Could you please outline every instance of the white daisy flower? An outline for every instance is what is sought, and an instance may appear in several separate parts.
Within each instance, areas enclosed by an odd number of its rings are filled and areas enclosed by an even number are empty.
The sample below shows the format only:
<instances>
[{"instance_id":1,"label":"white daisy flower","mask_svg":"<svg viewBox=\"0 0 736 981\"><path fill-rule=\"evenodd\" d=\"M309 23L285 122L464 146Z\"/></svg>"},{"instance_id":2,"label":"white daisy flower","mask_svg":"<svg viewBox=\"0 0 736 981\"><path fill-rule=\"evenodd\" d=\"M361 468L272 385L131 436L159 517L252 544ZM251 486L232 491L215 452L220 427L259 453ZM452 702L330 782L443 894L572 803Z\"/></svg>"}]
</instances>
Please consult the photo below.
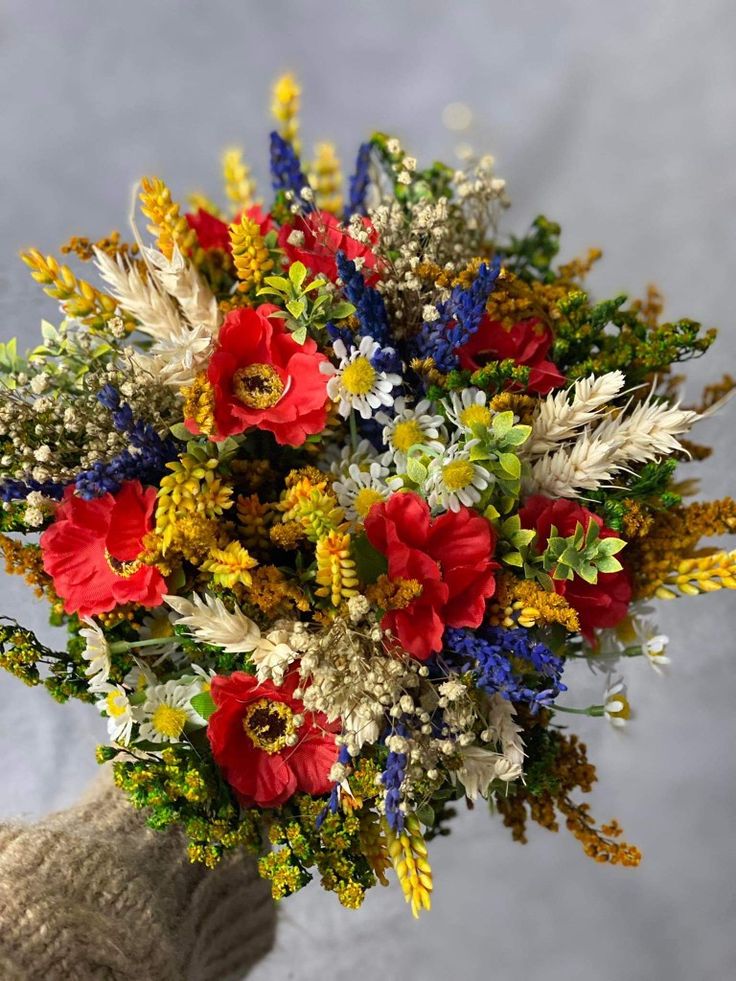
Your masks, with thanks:
<instances>
[{"instance_id":1,"label":"white daisy flower","mask_svg":"<svg viewBox=\"0 0 736 981\"><path fill-rule=\"evenodd\" d=\"M336 367L328 361L320 364L321 373L331 376L327 384L327 392L332 401L338 403L338 413L347 419L353 409L364 419L369 419L377 408L393 405L392 390L403 382L400 375L377 370L370 362L380 350L380 345L370 337L362 337L358 347L351 346L350 351L340 339L333 341L333 351L341 363Z\"/></svg>"},{"instance_id":2,"label":"white daisy flower","mask_svg":"<svg viewBox=\"0 0 736 981\"><path fill-rule=\"evenodd\" d=\"M395 415L391 417L382 412L377 413L375 420L383 425L382 438L388 449L386 456L392 460L397 468L405 469L408 455L412 447L419 444L428 445L437 450L441 450L446 434L443 424L444 420L441 415L432 412L432 403L425 399L413 406L409 405L407 399L400 397L394 403Z\"/></svg>"},{"instance_id":3,"label":"white daisy flower","mask_svg":"<svg viewBox=\"0 0 736 981\"><path fill-rule=\"evenodd\" d=\"M631 708L627 696L627 689L623 679L619 678L615 680L609 680L604 696L603 714L615 728L624 728L631 717Z\"/></svg>"},{"instance_id":4,"label":"white daisy flower","mask_svg":"<svg viewBox=\"0 0 736 981\"><path fill-rule=\"evenodd\" d=\"M191 676L187 679L175 679L162 684L147 687L145 701L134 709L134 715L139 724L139 739L157 743L173 743L180 742L185 729L189 727L201 727L205 722L191 705L191 699L203 691L201 678L192 682Z\"/></svg>"},{"instance_id":5,"label":"white daisy flower","mask_svg":"<svg viewBox=\"0 0 736 981\"><path fill-rule=\"evenodd\" d=\"M352 464L357 464L363 469L368 467L370 463L380 458L372 442L366 439L361 439L354 450L350 443L338 448L335 443L327 449L320 459L320 469L328 468L333 475L339 477L346 474Z\"/></svg>"},{"instance_id":6,"label":"white daisy flower","mask_svg":"<svg viewBox=\"0 0 736 981\"><path fill-rule=\"evenodd\" d=\"M669 636L662 634L658 634L652 633L642 644L642 648L651 666L657 673L662 674L665 667L671 663L671 659L666 654L667 646L669 642Z\"/></svg>"},{"instance_id":7,"label":"white daisy flower","mask_svg":"<svg viewBox=\"0 0 736 981\"><path fill-rule=\"evenodd\" d=\"M160 640L161 644L146 644L146 646L136 650L136 653L147 657L151 656L158 657L162 660L168 655L172 653L176 639L173 627L173 615L160 608L144 616L139 633L140 639L149 642L155 640Z\"/></svg>"},{"instance_id":8,"label":"white daisy flower","mask_svg":"<svg viewBox=\"0 0 736 981\"><path fill-rule=\"evenodd\" d=\"M135 666L127 672L123 680L124 687L133 692L143 692L148 686L157 684L157 677L145 663L137 659Z\"/></svg>"},{"instance_id":9,"label":"white daisy flower","mask_svg":"<svg viewBox=\"0 0 736 981\"><path fill-rule=\"evenodd\" d=\"M358 522L364 519L374 504L387 498L391 492L388 480L390 471L381 462L374 461L364 470L357 464L352 464L342 478L334 482L332 487L348 519L353 522Z\"/></svg>"},{"instance_id":10,"label":"white daisy flower","mask_svg":"<svg viewBox=\"0 0 736 981\"><path fill-rule=\"evenodd\" d=\"M428 467L428 473L425 486L428 502L433 511L449 510L457 513L463 505L470 507L478 503L484 490L490 485L492 478L488 471L470 459L470 451L477 444L477 440L470 440L464 444L456 443L449 446L442 455L432 459Z\"/></svg>"},{"instance_id":11,"label":"white daisy flower","mask_svg":"<svg viewBox=\"0 0 736 981\"><path fill-rule=\"evenodd\" d=\"M126 745L130 743L132 735L132 729L134 721L133 708L129 700L128 694L121 685L106 684L98 690L106 696L102 700L96 703L99 710L107 719L107 729L111 742Z\"/></svg>"},{"instance_id":12,"label":"white daisy flower","mask_svg":"<svg viewBox=\"0 0 736 981\"><path fill-rule=\"evenodd\" d=\"M110 650L104 633L92 618L84 618L85 627L80 630L80 634L87 642L82 656L90 663L84 672L88 679L88 687L91 692L101 691L108 681L111 667Z\"/></svg>"},{"instance_id":13,"label":"white daisy flower","mask_svg":"<svg viewBox=\"0 0 736 981\"><path fill-rule=\"evenodd\" d=\"M455 392L451 393L450 400L443 402L447 410L448 417L457 428L465 432L472 433L476 427L488 428L491 424L493 414L487 403L487 396L485 392L471 387L465 389L460 393Z\"/></svg>"}]
</instances>

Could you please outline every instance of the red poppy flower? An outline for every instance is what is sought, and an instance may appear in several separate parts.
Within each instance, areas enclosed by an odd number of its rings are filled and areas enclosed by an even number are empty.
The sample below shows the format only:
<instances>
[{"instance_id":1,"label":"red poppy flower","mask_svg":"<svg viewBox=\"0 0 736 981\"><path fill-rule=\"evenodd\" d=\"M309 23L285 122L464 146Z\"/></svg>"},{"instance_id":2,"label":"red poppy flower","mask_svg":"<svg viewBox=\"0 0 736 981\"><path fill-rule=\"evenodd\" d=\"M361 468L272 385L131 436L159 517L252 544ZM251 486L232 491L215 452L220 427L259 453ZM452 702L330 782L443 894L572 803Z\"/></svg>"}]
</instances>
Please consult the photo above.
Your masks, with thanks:
<instances>
[{"instance_id":1,"label":"red poppy flower","mask_svg":"<svg viewBox=\"0 0 736 981\"><path fill-rule=\"evenodd\" d=\"M330 771L337 758L338 751L335 741L336 724L330 726L323 715L305 711L303 703L293 696L300 678L293 671L279 688L269 681L259 683L256 677L242 672L235 672L229 676L217 676L212 679L211 694L217 708L209 719L207 732L214 759L244 806L278 807L300 790L314 796L331 790Z\"/></svg>"},{"instance_id":2,"label":"red poppy flower","mask_svg":"<svg viewBox=\"0 0 736 981\"><path fill-rule=\"evenodd\" d=\"M257 308L245 307L230 311L220 331L217 347L208 366L208 378L213 387L215 399L214 411L217 440L255 427L272 432L279 444L294 446L302 445L307 436L321 432L326 424L327 378L320 370L320 364L326 360L313 339L307 338L303 344L297 343L279 318L269 316L278 308L267 304ZM187 420L187 425L192 432L198 431L194 420Z\"/></svg>"},{"instance_id":3,"label":"red poppy flower","mask_svg":"<svg viewBox=\"0 0 736 981\"><path fill-rule=\"evenodd\" d=\"M216 248L227 252L231 251L231 244L229 234L229 224L200 207L196 213L187 213L185 217L190 227L195 231L199 245L206 250ZM258 204L246 209L247 216L259 224L260 232L264 236L274 227L270 214L265 212ZM242 212L233 217L233 222L237 222Z\"/></svg>"},{"instance_id":4,"label":"red poppy flower","mask_svg":"<svg viewBox=\"0 0 736 981\"><path fill-rule=\"evenodd\" d=\"M278 241L279 247L285 250L289 263L300 261L315 275L322 273L334 282L338 276L335 257L338 251L342 251L349 260L364 259L363 270L373 270L379 261L368 245L358 242L348 234L335 216L325 211L312 211L308 215L296 217L294 225L283 225L279 232ZM371 243L375 243L376 235L369 219L363 218L364 227L370 232ZM289 240L295 231L304 238L300 245L291 244ZM375 276L366 278L369 284L375 282Z\"/></svg>"},{"instance_id":5,"label":"red poppy flower","mask_svg":"<svg viewBox=\"0 0 736 981\"><path fill-rule=\"evenodd\" d=\"M625 568L616 573L600 573L595 584L588 583L576 576L571 580L554 580L556 593L563 595L578 613L583 634L591 638L593 629L612 627L619 623L626 614L632 597L632 586L629 574ZM552 500L540 494L527 499L519 514L522 526L536 531L535 547L539 553L546 548L553 525L560 536L567 537L574 534L579 522L586 530L592 520L600 527L600 538L616 537L616 532L604 526L602 519L582 506L568 500Z\"/></svg>"},{"instance_id":6,"label":"red poppy flower","mask_svg":"<svg viewBox=\"0 0 736 981\"><path fill-rule=\"evenodd\" d=\"M131 603L152 607L160 605L166 590L165 580L158 569L138 562L145 534L152 529L156 490L151 487L144 489L139 481L128 481L115 495L109 494L89 501L74 495L72 488L68 488L63 501L57 510L54 522L41 536L40 543L45 571L52 577L55 590L63 600L66 612L89 616L112 610L116 606Z\"/></svg>"},{"instance_id":7,"label":"red poppy flower","mask_svg":"<svg viewBox=\"0 0 736 981\"><path fill-rule=\"evenodd\" d=\"M483 620L486 601L495 591L494 570L500 567L492 559L496 538L492 527L486 519L467 507L431 519L428 504L413 492L400 492L373 506L365 521L365 530L370 543L388 558L388 575L390 579L413 580L419 583L422 591L405 608L387 611L381 624L393 632L407 651L419 660L425 660L434 652L440 651L445 627L478 627Z\"/></svg>"},{"instance_id":8,"label":"red poppy flower","mask_svg":"<svg viewBox=\"0 0 736 981\"><path fill-rule=\"evenodd\" d=\"M462 370L476 371L491 361L511 359L520 365L531 367L527 389L541 395L546 395L553 389L563 384L565 379L554 364L547 356L553 342L552 331L535 318L529 318L513 325L509 330L500 322L491 320L485 314L478 329L467 342L457 350Z\"/></svg>"}]
</instances>

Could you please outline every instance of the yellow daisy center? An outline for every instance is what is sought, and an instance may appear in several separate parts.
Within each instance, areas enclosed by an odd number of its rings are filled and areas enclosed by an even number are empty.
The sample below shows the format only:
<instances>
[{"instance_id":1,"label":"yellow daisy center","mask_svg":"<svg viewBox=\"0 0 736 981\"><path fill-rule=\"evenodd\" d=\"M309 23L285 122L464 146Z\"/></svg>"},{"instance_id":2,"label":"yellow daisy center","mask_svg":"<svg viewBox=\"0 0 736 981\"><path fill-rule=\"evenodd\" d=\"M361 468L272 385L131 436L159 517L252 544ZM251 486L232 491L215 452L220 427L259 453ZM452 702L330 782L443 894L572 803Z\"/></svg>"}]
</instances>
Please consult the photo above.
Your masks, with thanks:
<instances>
[{"instance_id":1,"label":"yellow daisy center","mask_svg":"<svg viewBox=\"0 0 736 981\"><path fill-rule=\"evenodd\" d=\"M168 638L173 636L173 626L168 617L156 617L149 625L150 639L159 639Z\"/></svg>"},{"instance_id":2,"label":"yellow daisy center","mask_svg":"<svg viewBox=\"0 0 736 981\"><path fill-rule=\"evenodd\" d=\"M359 396L368 394L372 389L376 379L376 372L367 357L361 355L356 358L345 367L342 374L342 384L348 393Z\"/></svg>"},{"instance_id":3,"label":"yellow daisy center","mask_svg":"<svg viewBox=\"0 0 736 981\"><path fill-rule=\"evenodd\" d=\"M293 721L294 714L289 706L281 702L275 702L262 698L249 705L242 720L242 727L255 747L271 754L279 752L292 743L292 737L297 732Z\"/></svg>"},{"instance_id":4,"label":"yellow daisy center","mask_svg":"<svg viewBox=\"0 0 736 981\"><path fill-rule=\"evenodd\" d=\"M617 693L607 707L608 714L614 718L619 718L627 721L631 715L631 709L629 701L625 695Z\"/></svg>"},{"instance_id":5,"label":"yellow daisy center","mask_svg":"<svg viewBox=\"0 0 736 981\"><path fill-rule=\"evenodd\" d=\"M285 386L278 373L272 365L260 363L255 363L240 369L233 374L232 385L233 393L237 399L250 408L264 409L275 405L283 395Z\"/></svg>"},{"instance_id":6,"label":"yellow daisy center","mask_svg":"<svg viewBox=\"0 0 736 981\"><path fill-rule=\"evenodd\" d=\"M157 733L170 739L174 739L178 738L182 731L187 719L187 713L183 708L172 706L164 703L159 705L153 713L151 720L151 724L153 728Z\"/></svg>"},{"instance_id":7,"label":"yellow daisy center","mask_svg":"<svg viewBox=\"0 0 736 981\"><path fill-rule=\"evenodd\" d=\"M368 513L373 505L378 502L383 500L383 495L377 490L371 487L367 487L361 489L356 496L354 502L354 508L360 517L365 517Z\"/></svg>"},{"instance_id":8,"label":"yellow daisy center","mask_svg":"<svg viewBox=\"0 0 736 981\"><path fill-rule=\"evenodd\" d=\"M107 712L110 717L118 718L126 713L127 709L127 700L123 697L119 691L110 691L105 698Z\"/></svg>"},{"instance_id":9,"label":"yellow daisy center","mask_svg":"<svg viewBox=\"0 0 736 981\"><path fill-rule=\"evenodd\" d=\"M412 446L423 441L425 435L418 422L414 419L402 421L396 424L391 439L395 448L401 452L407 452Z\"/></svg>"},{"instance_id":10,"label":"yellow daisy center","mask_svg":"<svg viewBox=\"0 0 736 981\"><path fill-rule=\"evenodd\" d=\"M462 410L459 416L460 421L463 426L470 428L475 425L489 427L491 420L491 410L486 406L475 403Z\"/></svg>"},{"instance_id":11,"label":"yellow daisy center","mask_svg":"<svg viewBox=\"0 0 736 981\"><path fill-rule=\"evenodd\" d=\"M474 474L474 467L468 460L456 460L443 467L443 480L445 485L449 491L454 492L468 487L472 482Z\"/></svg>"}]
</instances>

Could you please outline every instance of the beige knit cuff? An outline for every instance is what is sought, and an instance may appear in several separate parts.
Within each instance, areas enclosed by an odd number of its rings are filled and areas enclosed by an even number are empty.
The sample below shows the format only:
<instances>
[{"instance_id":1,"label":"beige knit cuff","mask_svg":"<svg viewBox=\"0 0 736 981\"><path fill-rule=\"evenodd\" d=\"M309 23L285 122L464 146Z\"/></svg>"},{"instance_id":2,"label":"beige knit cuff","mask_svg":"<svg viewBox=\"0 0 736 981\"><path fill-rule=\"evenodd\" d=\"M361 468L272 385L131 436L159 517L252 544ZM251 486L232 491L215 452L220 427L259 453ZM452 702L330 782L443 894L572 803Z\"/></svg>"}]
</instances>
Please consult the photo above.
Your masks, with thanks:
<instances>
[{"instance_id":1,"label":"beige knit cuff","mask_svg":"<svg viewBox=\"0 0 736 981\"><path fill-rule=\"evenodd\" d=\"M83 981L87 979L131 979L153 981L221 981L240 978L272 947L275 930L275 911L268 884L259 878L253 858L242 856L229 858L213 871L188 862L182 835L177 831L156 832L145 827L145 816L130 805L106 775L82 803L31 826L0 824L0 978L15 981Z\"/></svg>"}]
</instances>

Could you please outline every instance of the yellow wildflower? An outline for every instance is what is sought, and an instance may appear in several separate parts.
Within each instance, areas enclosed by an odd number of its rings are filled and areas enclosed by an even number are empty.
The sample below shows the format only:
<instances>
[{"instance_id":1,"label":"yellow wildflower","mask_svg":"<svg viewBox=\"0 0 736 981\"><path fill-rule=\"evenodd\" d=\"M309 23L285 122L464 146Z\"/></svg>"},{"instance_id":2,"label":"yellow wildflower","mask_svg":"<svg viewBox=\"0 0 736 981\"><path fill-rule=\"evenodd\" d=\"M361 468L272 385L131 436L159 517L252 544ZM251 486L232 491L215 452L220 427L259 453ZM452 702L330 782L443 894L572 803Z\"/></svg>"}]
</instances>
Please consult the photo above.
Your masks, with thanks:
<instances>
[{"instance_id":1,"label":"yellow wildflower","mask_svg":"<svg viewBox=\"0 0 736 981\"><path fill-rule=\"evenodd\" d=\"M350 554L350 535L332 531L317 541L316 550L317 571L316 578L318 585L316 595L329 598L333 606L338 607L342 601L356 595L358 582L355 563Z\"/></svg>"},{"instance_id":2,"label":"yellow wildflower","mask_svg":"<svg viewBox=\"0 0 736 981\"><path fill-rule=\"evenodd\" d=\"M260 232L260 225L244 213L238 222L232 224L229 229L233 260L240 283L238 287L241 292L248 292L259 287L263 279L274 267L274 262Z\"/></svg>"},{"instance_id":3,"label":"yellow wildflower","mask_svg":"<svg viewBox=\"0 0 736 981\"><path fill-rule=\"evenodd\" d=\"M185 217L180 214L179 205L172 200L171 193L164 181L157 177L144 177L141 183L140 199L142 213L151 220L148 230L156 237L159 250L170 260L177 245L183 254L189 251L195 240L194 232L190 229Z\"/></svg>"},{"instance_id":4,"label":"yellow wildflower","mask_svg":"<svg viewBox=\"0 0 736 981\"><path fill-rule=\"evenodd\" d=\"M705 592L714 592L722 588L736 589L736 550L728 552L719 551L697 556L687 557L678 562L674 569L664 578L654 594L658 599L674 599L678 594L695 595Z\"/></svg>"},{"instance_id":5,"label":"yellow wildflower","mask_svg":"<svg viewBox=\"0 0 736 981\"><path fill-rule=\"evenodd\" d=\"M420 828L419 822L414 814L406 815L404 829L398 836L385 823L384 828L388 843L389 854L406 901L410 903L413 916L418 919L421 909L431 909L431 892L433 887L431 867L428 861L428 853L425 841Z\"/></svg>"},{"instance_id":6,"label":"yellow wildflower","mask_svg":"<svg viewBox=\"0 0 736 981\"><path fill-rule=\"evenodd\" d=\"M30 268L32 278L44 287L44 292L51 297L58 300L63 311L68 317L79 320L89 326L100 328L115 315L117 303L113 298L103 293L89 283L77 277L68 266L61 264L51 255L45 256L35 249L21 253L21 259Z\"/></svg>"},{"instance_id":7,"label":"yellow wildflower","mask_svg":"<svg viewBox=\"0 0 736 981\"><path fill-rule=\"evenodd\" d=\"M222 167L225 192L228 199L237 210L247 209L253 205L253 198L255 191L255 182L251 176L250 171L242 156L242 151L238 148L229 148L222 155Z\"/></svg>"},{"instance_id":8,"label":"yellow wildflower","mask_svg":"<svg viewBox=\"0 0 736 981\"><path fill-rule=\"evenodd\" d=\"M232 588L239 583L246 586L250 586L252 582L251 569L255 567L258 563L239 542L232 541L224 548L215 548L211 550L209 558L202 564L203 571L211 573L215 583L226 588Z\"/></svg>"},{"instance_id":9,"label":"yellow wildflower","mask_svg":"<svg viewBox=\"0 0 736 981\"><path fill-rule=\"evenodd\" d=\"M418 580L398 578L391 579L386 575L381 575L366 591L366 596L371 604L384 611L403 609L409 606L411 602L421 594L422 586Z\"/></svg>"},{"instance_id":10,"label":"yellow wildflower","mask_svg":"<svg viewBox=\"0 0 736 981\"><path fill-rule=\"evenodd\" d=\"M301 88L292 73L286 73L277 79L273 88L272 113L279 125L280 135L286 140L292 143L295 151L299 153L298 128L298 114L300 106Z\"/></svg>"},{"instance_id":11,"label":"yellow wildflower","mask_svg":"<svg viewBox=\"0 0 736 981\"><path fill-rule=\"evenodd\" d=\"M388 851L388 843L380 821L374 811L367 810L360 815L360 836L361 850L381 885L388 886L389 882L385 874L387 869L391 867L391 860Z\"/></svg>"},{"instance_id":12,"label":"yellow wildflower","mask_svg":"<svg viewBox=\"0 0 736 981\"><path fill-rule=\"evenodd\" d=\"M341 213L343 203L341 193L342 178L339 159L336 154L334 143L322 142L315 147L315 160L310 170L310 184L315 193L315 203L318 209L337 215Z\"/></svg>"},{"instance_id":13,"label":"yellow wildflower","mask_svg":"<svg viewBox=\"0 0 736 981\"><path fill-rule=\"evenodd\" d=\"M251 552L264 552L268 550L270 543L268 528L270 521L270 506L262 503L256 493L249 496L239 496L237 503L237 511L242 541Z\"/></svg>"}]
</instances>

